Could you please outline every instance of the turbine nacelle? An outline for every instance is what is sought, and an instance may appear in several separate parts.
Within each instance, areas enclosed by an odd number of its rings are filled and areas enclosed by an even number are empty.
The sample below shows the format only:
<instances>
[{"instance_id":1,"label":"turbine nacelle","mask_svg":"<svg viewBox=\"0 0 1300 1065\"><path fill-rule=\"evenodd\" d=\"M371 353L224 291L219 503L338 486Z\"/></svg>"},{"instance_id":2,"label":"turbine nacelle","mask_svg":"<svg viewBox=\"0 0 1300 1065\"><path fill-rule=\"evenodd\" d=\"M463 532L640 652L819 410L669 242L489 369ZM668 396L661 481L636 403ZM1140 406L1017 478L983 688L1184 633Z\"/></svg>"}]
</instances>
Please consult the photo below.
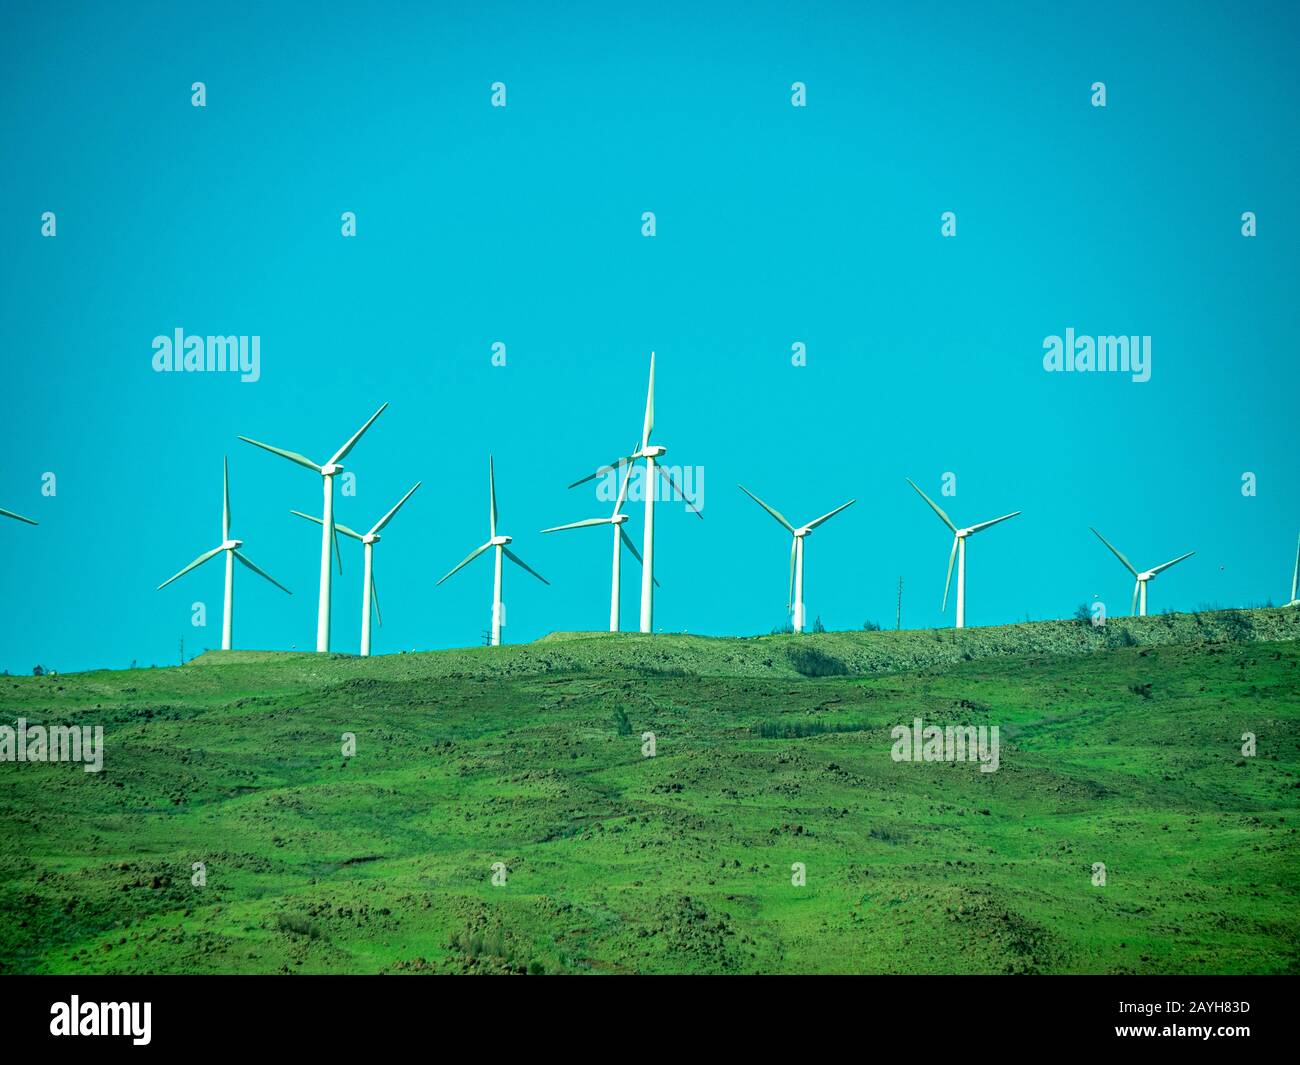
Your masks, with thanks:
<instances>
[{"instance_id":1,"label":"turbine nacelle","mask_svg":"<svg viewBox=\"0 0 1300 1065\"><path fill-rule=\"evenodd\" d=\"M381 540L381 536L374 533L369 533L364 535L360 538L362 543L367 545L377 543Z\"/></svg>"},{"instance_id":2,"label":"turbine nacelle","mask_svg":"<svg viewBox=\"0 0 1300 1065\"><path fill-rule=\"evenodd\" d=\"M320 468L321 475L327 477L335 475L344 470L344 465L337 463L328 463Z\"/></svg>"},{"instance_id":3,"label":"turbine nacelle","mask_svg":"<svg viewBox=\"0 0 1300 1065\"><path fill-rule=\"evenodd\" d=\"M629 515L622 513L617 513L610 518L609 522L614 525L621 526L629 520Z\"/></svg>"},{"instance_id":4,"label":"turbine nacelle","mask_svg":"<svg viewBox=\"0 0 1300 1065\"><path fill-rule=\"evenodd\" d=\"M658 458L667 452L667 448L661 445L647 445L639 450L634 457L643 458Z\"/></svg>"},{"instance_id":5,"label":"turbine nacelle","mask_svg":"<svg viewBox=\"0 0 1300 1065\"><path fill-rule=\"evenodd\" d=\"M227 539L222 542L218 550L235 550L242 546L243 541L236 539Z\"/></svg>"},{"instance_id":6,"label":"turbine nacelle","mask_svg":"<svg viewBox=\"0 0 1300 1065\"><path fill-rule=\"evenodd\" d=\"M512 537L503 535L492 536L488 542L488 546L504 546L512 542Z\"/></svg>"},{"instance_id":7,"label":"turbine nacelle","mask_svg":"<svg viewBox=\"0 0 1300 1065\"><path fill-rule=\"evenodd\" d=\"M1147 571L1137 574L1136 579L1140 582L1145 582L1153 579L1157 574L1153 571Z\"/></svg>"}]
</instances>

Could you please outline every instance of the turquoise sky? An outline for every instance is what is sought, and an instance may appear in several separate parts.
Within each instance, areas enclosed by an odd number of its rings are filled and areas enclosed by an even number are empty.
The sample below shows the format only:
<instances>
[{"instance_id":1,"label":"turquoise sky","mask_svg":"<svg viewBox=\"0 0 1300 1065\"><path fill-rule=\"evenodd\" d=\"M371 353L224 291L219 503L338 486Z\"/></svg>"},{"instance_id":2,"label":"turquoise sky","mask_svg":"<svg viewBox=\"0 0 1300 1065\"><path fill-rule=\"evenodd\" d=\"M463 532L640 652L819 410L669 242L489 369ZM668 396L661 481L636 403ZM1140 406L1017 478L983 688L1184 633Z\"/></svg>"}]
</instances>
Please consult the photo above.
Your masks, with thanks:
<instances>
[{"instance_id":1,"label":"turquoise sky","mask_svg":"<svg viewBox=\"0 0 1300 1065\"><path fill-rule=\"evenodd\" d=\"M910 475L963 525L1023 510L969 545L969 624L1064 616L1098 595L1112 614L1127 613L1132 581L1087 529L1095 524L1141 567L1198 552L1151 584L1151 611L1286 601L1300 520L1296 456L1298 99L1294 4L1036 4L372 4L343 13L335 5L9 4L0 39L0 243L5 442L0 457L0 504L41 524L0 523L0 668L161 665L220 643L220 561L156 593L156 585L220 539L221 459L230 457L235 532L249 557L295 591L291 599L242 569L236 576L236 647L313 647L319 536L289 509L320 510L318 477L236 440L241 433L324 460L385 400L392 404L348 459L358 495L337 498L337 520L366 529L417 479L424 481L375 552L384 619L376 652L478 643L490 622L491 560L482 558L436 590L433 582L487 536L487 455L495 454L502 529L552 587L506 572L507 642L607 624L609 539L602 529L540 537L540 528L608 512L591 490L564 486L632 444L640 429L649 351L659 353L657 432L671 463L702 467L705 521L666 503L657 518L658 627L714 634L764 633L785 621L787 536L735 487L738 481L799 522L858 498L807 542L808 615L835 629L892 623L902 575L904 627L952 624L939 610L950 537L903 480ZM175 331L260 336L261 380L152 371L152 338ZM1152 378L1044 372L1043 339L1066 332L1151 336ZM349 541L334 594L334 649L358 648L361 550ZM624 624L635 624L639 568L625 558ZM340 236L342 212L357 213L357 237ZM942 212L956 212L957 237L940 236ZM195 601L207 603L207 628L189 624ZM1242 212L1256 212L1258 236L1242 237ZM793 82L807 84L807 107L791 107ZM206 108L190 106L193 82L206 83ZM944 472L956 474L957 496L939 497ZM1093 82L1106 83L1106 108L1091 106ZM507 107L489 105L496 81L507 85ZM40 235L45 211L57 215L57 237ZM641 236L644 211L656 213L657 235ZM491 366L493 343L506 344L507 366ZM791 366L793 343L806 344L807 366Z\"/></svg>"}]
</instances>

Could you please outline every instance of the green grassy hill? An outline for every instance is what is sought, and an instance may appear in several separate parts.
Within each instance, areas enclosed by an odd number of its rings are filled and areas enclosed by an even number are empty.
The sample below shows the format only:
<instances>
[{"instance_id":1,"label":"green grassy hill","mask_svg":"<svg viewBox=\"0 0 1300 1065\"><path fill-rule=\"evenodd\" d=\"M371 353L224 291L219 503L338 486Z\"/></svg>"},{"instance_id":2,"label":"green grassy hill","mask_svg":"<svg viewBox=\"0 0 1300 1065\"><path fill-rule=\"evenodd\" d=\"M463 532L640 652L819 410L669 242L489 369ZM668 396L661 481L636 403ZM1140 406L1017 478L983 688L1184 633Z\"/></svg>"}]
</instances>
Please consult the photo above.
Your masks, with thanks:
<instances>
[{"instance_id":1,"label":"green grassy hill","mask_svg":"<svg viewBox=\"0 0 1300 1065\"><path fill-rule=\"evenodd\" d=\"M1104 631L1066 621L980 629L729 639L565 633L528 645L369 658L240 652L210 654L183 668L0 679L0 721L104 724L106 759L98 775L67 764L0 764L0 972L1300 972L1300 610L1261 610L1114 620ZM890 728L919 716L927 723L1001 726L1001 769L984 774L973 764L893 762ZM1257 735L1258 755L1242 757L1242 733ZM192 862L205 863L207 886L191 885ZM642 732L655 733L657 756L642 756ZM356 757L340 755L343 733L356 734ZM806 886L791 885L792 863L805 864ZM1106 886L1093 886L1093 863L1105 863ZM491 883L495 862L508 869L505 885Z\"/></svg>"}]
</instances>

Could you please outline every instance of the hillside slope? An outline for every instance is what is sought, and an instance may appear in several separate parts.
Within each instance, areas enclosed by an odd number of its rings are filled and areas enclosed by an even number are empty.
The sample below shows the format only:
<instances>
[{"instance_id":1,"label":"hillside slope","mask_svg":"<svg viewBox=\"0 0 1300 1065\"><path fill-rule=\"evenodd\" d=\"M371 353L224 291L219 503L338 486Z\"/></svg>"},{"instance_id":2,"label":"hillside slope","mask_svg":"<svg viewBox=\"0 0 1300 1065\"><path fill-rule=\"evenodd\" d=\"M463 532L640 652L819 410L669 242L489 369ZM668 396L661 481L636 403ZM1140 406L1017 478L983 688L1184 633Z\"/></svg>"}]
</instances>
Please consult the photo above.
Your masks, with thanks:
<instances>
[{"instance_id":1,"label":"hillside slope","mask_svg":"<svg viewBox=\"0 0 1300 1065\"><path fill-rule=\"evenodd\" d=\"M0 971L81 972L748 972L1300 972L1300 654L1294 610L1221 615L1123 620L1139 647L1060 622L953 633L877 633L729 640L677 637L559 636L524 647L354 659L232 653L182 668L2 680L2 719L105 725L105 769L94 775L68 764L0 765ZM890 728L920 716L927 723L1000 726L1001 767L892 761ZM1242 757L1242 733L1257 735L1258 755ZM356 757L340 755L343 733L356 734ZM642 756L643 732L655 733L656 757ZM191 884L194 862L204 863L206 886ZM806 886L791 884L793 864L806 867ZM1105 863L1106 886L1093 885L1095 863ZM496 862L507 869L504 886L491 883Z\"/></svg>"}]
</instances>

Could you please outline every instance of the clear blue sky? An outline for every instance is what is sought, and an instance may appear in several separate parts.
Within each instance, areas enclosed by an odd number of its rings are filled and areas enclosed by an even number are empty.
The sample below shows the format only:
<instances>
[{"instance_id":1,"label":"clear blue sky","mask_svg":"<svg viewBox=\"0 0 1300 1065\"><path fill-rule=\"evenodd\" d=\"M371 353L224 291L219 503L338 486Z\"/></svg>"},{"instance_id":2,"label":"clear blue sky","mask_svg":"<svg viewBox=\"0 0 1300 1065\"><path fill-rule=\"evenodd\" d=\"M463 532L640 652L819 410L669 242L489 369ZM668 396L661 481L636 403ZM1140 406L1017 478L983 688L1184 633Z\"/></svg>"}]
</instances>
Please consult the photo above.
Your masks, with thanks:
<instances>
[{"instance_id":1,"label":"clear blue sky","mask_svg":"<svg viewBox=\"0 0 1300 1065\"><path fill-rule=\"evenodd\" d=\"M230 455L235 528L249 556L296 592L290 599L242 569L236 574L236 647L310 649L314 639L319 538L290 509L320 510L315 476L236 440L241 433L324 459L384 400L392 404L349 459L359 494L338 500L337 520L367 528L418 478L425 482L376 550L384 617L375 651L476 644L490 620L491 564L485 557L436 590L433 582L486 536L486 465L495 453L503 532L553 586L507 571L508 643L607 624L609 540L602 529L540 537L540 528L606 512L591 491L564 486L630 444L639 432L649 351L659 353L657 437L673 461L704 467L705 521L666 505L657 518L658 627L714 634L764 633L785 620L787 537L734 486L740 481L798 522L858 499L808 541L808 614L834 629L893 623L896 581L904 577L903 625L952 624L939 610L950 538L903 478L937 496L944 471L957 474L958 496L941 501L960 524L1025 512L970 542L969 624L1064 616L1093 595L1127 614L1132 581L1087 530L1095 524L1142 567L1198 551L1151 585L1152 611L1286 600L1300 515L1296 462L1298 97L1294 5L1126 4L646 4L340 5L9 4L0 43L0 251L4 397L0 505L40 520L39 528L0 522L0 668L158 665L220 642L221 564L215 561L159 593L154 586L220 539L221 457ZM175 330L261 336L261 381L151 371L152 339ZM1153 379L1043 372L1042 339L1065 332L1151 335ZM335 589L334 649L358 648L361 550L345 541L345 572ZM638 567L625 559L624 624L635 625ZM358 237L340 236L341 212L357 212ZM958 236L940 237L941 212L957 212ZM192 602L208 604L208 628L190 626ZM490 107L490 84L506 82L508 107ZM792 82L807 83L807 108L790 106ZM57 213L57 238L40 236L43 211ZM1257 212L1259 236L1240 236L1245 210ZM1107 83L1107 107L1090 106L1092 82ZM656 212L658 236L641 236L641 212ZM207 84L207 108L190 106L193 81ZM807 344L808 366L790 366L792 343ZM1258 496L1242 497L1242 472L1258 475ZM495 341L507 344L507 367L489 365ZM57 496L41 495L43 473L57 474Z\"/></svg>"}]
</instances>

